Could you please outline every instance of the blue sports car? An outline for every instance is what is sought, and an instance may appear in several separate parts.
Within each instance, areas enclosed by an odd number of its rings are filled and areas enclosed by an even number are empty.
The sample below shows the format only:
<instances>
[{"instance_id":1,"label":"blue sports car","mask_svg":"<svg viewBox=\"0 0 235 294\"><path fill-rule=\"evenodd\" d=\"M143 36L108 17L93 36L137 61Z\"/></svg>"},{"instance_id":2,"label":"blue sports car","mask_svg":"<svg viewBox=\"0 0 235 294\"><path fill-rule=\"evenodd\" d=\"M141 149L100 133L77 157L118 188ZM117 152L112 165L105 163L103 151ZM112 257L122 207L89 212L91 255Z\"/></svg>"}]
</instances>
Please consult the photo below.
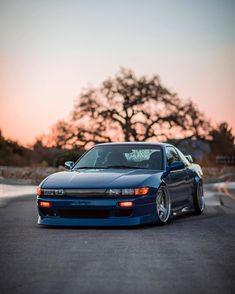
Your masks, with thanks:
<instances>
[{"instance_id":1,"label":"blue sports car","mask_svg":"<svg viewBox=\"0 0 235 294\"><path fill-rule=\"evenodd\" d=\"M169 144L134 142L124 143L106 143L96 145L87 152L76 162L69 161L65 163L66 171L55 173L43 180L37 189L38 224L54 226L113 226L136 225L148 223L164 224L174 215L190 211L196 214L201 214L205 206L203 191L202 171L199 165L194 164L191 155L184 156L180 150Z\"/></svg>"}]
</instances>

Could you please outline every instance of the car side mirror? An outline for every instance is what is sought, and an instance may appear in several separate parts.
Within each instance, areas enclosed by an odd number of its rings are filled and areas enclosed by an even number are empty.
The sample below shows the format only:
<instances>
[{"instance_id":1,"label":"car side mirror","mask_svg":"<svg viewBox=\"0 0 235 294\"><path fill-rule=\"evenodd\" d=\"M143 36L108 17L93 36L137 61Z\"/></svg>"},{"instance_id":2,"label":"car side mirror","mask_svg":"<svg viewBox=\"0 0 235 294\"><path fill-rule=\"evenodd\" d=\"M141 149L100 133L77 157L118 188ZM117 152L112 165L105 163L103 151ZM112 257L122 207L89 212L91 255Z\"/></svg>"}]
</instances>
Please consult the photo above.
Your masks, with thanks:
<instances>
[{"instance_id":1,"label":"car side mirror","mask_svg":"<svg viewBox=\"0 0 235 294\"><path fill-rule=\"evenodd\" d=\"M179 161L176 161L172 162L172 163L169 167L169 171L173 171L178 170L185 168L185 164L183 162Z\"/></svg>"},{"instance_id":2,"label":"car side mirror","mask_svg":"<svg viewBox=\"0 0 235 294\"><path fill-rule=\"evenodd\" d=\"M66 161L64 165L65 168L69 170L74 166L74 162L72 161Z\"/></svg>"},{"instance_id":3,"label":"car side mirror","mask_svg":"<svg viewBox=\"0 0 235 294\"><path fill-rule=\"evenodd\" d=\"M187 160L191 163L193 163L193 159L191 155L187 155L185 156Z\"/></svg>"}]
</instances>

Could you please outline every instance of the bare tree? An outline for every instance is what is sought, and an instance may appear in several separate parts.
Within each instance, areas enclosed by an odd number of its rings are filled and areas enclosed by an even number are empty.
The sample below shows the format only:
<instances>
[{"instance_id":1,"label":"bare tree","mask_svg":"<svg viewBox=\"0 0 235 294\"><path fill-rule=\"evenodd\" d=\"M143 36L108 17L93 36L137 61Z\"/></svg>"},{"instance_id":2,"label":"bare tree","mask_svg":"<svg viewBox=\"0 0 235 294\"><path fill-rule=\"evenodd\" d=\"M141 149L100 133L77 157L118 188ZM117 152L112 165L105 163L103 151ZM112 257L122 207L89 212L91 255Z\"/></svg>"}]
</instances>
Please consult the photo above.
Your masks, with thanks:
<instances>
[{"instance_id":1,"label":"bare tree","mask_svg":"<svg viewBox=\"0 0 235 294\"><path fill-rule=\"evenodd\" d=\"M59 146L64 145L68 146L76 144L84 146L91 144L102 142L119 141L166 141L170 139L177 138L183 139L188 138L203 138L208 134L209 124L202 113L198 109L191 100L183 101L175 94L162 85L158 76L148 77L144 76L137 78L133 71L122 68L115 76L104 81L99 88L90 88L83 90L74 108L70 122L59 122L54 128L55 140Z\"/></svg>"},{"instance_id":2,"label":"bare tree","mask_svg":"<svg viewBox=\"0 0 235 294\"><path fill-rule=\"evenodd\" d=\"M212 152L215 155L235 155L234 142L235 138L233 134L232 129L226 122L222 122L215 128L210 131L211 141L210 140Z\"/></svg>"}]
</instances>

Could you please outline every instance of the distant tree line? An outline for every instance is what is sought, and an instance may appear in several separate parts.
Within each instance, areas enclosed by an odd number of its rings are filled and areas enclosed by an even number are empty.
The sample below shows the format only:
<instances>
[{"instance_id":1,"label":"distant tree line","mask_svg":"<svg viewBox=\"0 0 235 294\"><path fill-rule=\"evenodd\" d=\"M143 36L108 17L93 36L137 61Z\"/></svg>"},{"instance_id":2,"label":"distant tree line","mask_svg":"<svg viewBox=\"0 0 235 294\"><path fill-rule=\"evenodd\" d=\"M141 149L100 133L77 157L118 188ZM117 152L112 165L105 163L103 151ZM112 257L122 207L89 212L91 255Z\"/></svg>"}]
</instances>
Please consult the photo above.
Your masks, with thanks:
<instances>
[{"instance_id":1,"label":"distant tree line","mask_svg":"<svg viewBox=\"0 0 235 294\"><path fill-rule=\"evenodd\" d=\"M189 98L186 102L162 84L158 76L149 77L145 76L137 77L132 70L121 68L115 76L107 79L98 87L89 87L83 90L77 100L70 118L66 121L58 121L53 127L49 136L38 139L31 148L26 148L13 141L7 140L0 134L0 165L44 165L55 166L62 165L66 159L75 160L88 148L98 143L117 141L150 141L173 142L177 145L186 140L199 140L209 142L211 153L206 160L214 162L216 155L234 155L234 137L231 129L225 121L215 128L206 117Z\"/></svg>"},{"instance_id":2,"label":"distant tree line","mask_svg":"<svg viewBox=\"0 0 235 294\"><path fill-rule=\"evenodd\" d=\"M3 136L0 129L0 165L5 166L53 166L55 167L63 165L66 160L72 160L76 161L81 155L85 151L81 148L77 149L72 149L68 150L55 147L48 147L44 145L40 139L39 139L29 148L22 146L18 142L7 139Z\"/></svg>"},{"instance_id":3,"label":"distant tree line","mask_svg":"<svg viewBox=\"0 0 235 294\"><path fill-rule=\"evenodd\" d=\"M70 119L66 121L59 121L53 126L51 134L48 138L47 144L60 148L87 148L95 144L103 142L120 141L156 141L171 142L179 146L183 141L196 140L207 142L210 147L211 153L207 156L207 160L214 162L216 155L234 155L234 137L231 129L225 121L214 128L210 121L189 98L187 101L179 98L177 94L172 92L163 85L158 76L149 77L145 76L137 77L132 70L121 68L114 77L108 78L98 87L89 87L83 90L79 96L72 112Z\"/></svg>"}]
</instances>

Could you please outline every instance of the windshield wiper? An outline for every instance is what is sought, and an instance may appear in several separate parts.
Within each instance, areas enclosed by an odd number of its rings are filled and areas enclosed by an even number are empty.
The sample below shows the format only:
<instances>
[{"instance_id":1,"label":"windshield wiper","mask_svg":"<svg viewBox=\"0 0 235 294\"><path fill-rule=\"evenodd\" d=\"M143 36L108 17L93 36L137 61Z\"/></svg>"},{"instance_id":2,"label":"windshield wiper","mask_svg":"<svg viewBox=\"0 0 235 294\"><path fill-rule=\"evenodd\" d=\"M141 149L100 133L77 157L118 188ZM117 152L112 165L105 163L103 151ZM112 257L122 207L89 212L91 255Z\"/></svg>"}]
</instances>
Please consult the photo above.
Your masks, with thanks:
<instances>
[{"instance_id":1,"label":"windshield wiper","mask_svg":"<svg viewBox=\"0 0 235 294\"><path fill-rule=\"evenodd\" d=\"M128 166L124 165L111 165L109 166L104 167L107 168L123 168L126 169L124 168L131 169L141 169L141 167Z\"/></svg>"},{"instance_id":2,"label":"windshield wiper","mask_svg":"<svg viewBox=\"0 0 235 294\"><path fill-rule=\"evenodd\" d=\"M102 169L106 167L99 167L85 166L81 166L83 167L79 167L73 168L74 170L83 169Z\"/></svg>"},{"instance_id":3,"label":"windshield wiper","mask_svg":"<svg viewBox=\"0 0 235 294\"><path fill-rule=\"evenodd\" d=\"M89 166L85 166L74 168L73 169L73 170L86 169L110 169L114 168L115 170L115 168L126 169L147 169L142 167L138 167L123 165L111 165L109 166L98 167L94 166L95 167Z\"/></svg>"}]
</instances>

